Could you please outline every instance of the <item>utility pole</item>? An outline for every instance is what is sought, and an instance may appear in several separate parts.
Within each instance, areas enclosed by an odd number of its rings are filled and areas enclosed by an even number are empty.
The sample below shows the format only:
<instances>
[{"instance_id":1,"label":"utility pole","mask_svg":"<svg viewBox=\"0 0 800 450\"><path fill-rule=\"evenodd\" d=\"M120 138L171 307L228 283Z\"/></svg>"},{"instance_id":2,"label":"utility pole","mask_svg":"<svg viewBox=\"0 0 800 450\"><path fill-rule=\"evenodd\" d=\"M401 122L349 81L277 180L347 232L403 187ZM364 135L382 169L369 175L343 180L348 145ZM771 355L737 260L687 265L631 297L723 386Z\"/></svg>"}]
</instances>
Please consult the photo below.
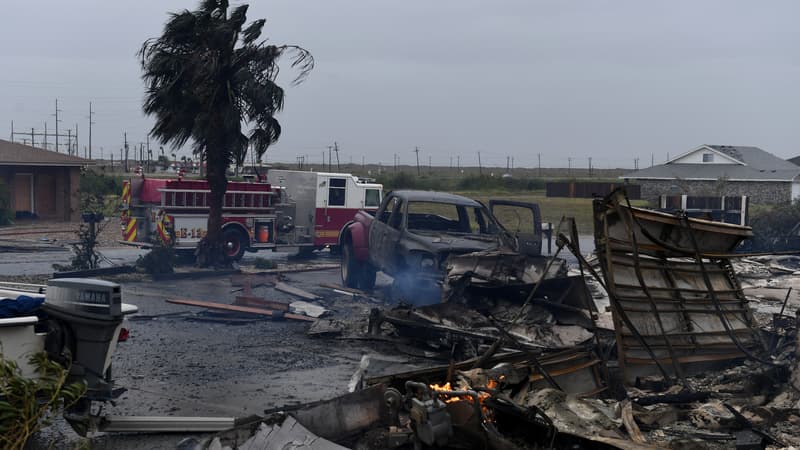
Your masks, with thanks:
<instances>
[{"instance_id":1,"label":"utility pole","mask_svg":"<svg viewBox=\"0 0 800 450\"><path fill-rule=\"evenodd\" d=\"M47 123L45 120L44 127L44 134L42 144L43 148L47 150L48 149L47 136ZM56 151L57 153L57 149L56 147Z\"/></svg>"},{"instance_id":2,"label":"utility pole","mask_svg":"<svg viewBox=\"0 0 800 450\"><path fill-rule=\"evenodd\" d=\"M88 128L88 141L89 159L92 159L92 125L94 124L93 119L92 103L90 100L89 105Z\"/></svg>"},{"instance_id":3,"label":"utility pole","mask_svg":"<svg viewBox=\"0 0 800 450\"><path fill-rule=\"evenodd\" d=\"M129 145L127 139L127 134L128 133L124 132L124 157L123 162L124 160L123 166L126 173L129 171L128 163L129 153Z\"/></svg>"},{"instance_id":4,"label":"utility pole","mask_svg":"<svg viewBox=\"0 0 800 450\"><path fill-rule=\"evenodd\" d=\"M588 157L588 162L589 174L590 178L593 174L592 159L592 158L593 157Z\"/></svg>"},{"instance_id":5,"label":"utility pole","mask_svg":"<svg viewBox=\"0 0 800 450\"><path fill-rule=\"evenodd\" d=\"M510 171L510 156L507 156L507 168L506 173L509 173Z\"/></svg>"},{"instance_id":6,"label":"utility pole","mask_svg":"<svg viewBox=\"0 0 800 450\"><path fill-rule=\"evenodd\" d=\"M651 153L651 166L650 166L651 168L654 164L654 154Z\"/></svg>"},{"instance_id":7,"label":"utility pole","mask_svg":"<svg viewBox=\"0 0 800 450\"><path fill-rule=\"evenodd\" d=\"M333 146L328 146L328 151L329 149L328 156L328 172L330 172L332 167L332 152Z\"/></svg>"},{"instance_id":8,"label":"utility pole","mask_svg":"<svg viewBox=\"0 0 800 450\"><path fill-rule=\"evenodd\" d=\"M419 155L419 148L417 147L416 146L414 151L416 154L416 161L418 176L420 175Z\"/></svg>"},{"instance_id":9,"label":"utility pole","mask_svg":"<svg viewBox=\"0 0 800 450\"><path fill-rule=\"evenodd\" d=\"M58 113L62 111L58 108L58 100L56 97L55 102L55 115L54 113L55 119L55 148L57 153L58 151L58 124L60 121L58 117Z\"/></svg>"},{"instance_id":10,"label":"utility pole","mask_svg":"<svg viewBox=\"0 0 800 450\"><path fill-rule=\"evenodd\" d=\"M460 155L457 155L457 169L460 174Z\"/></svg>"},{"instance_id":11,"label":"utility pole","mask_svg":"<svg viewBox=\"0 0 800 450\"><path fill-rule=\"evenodd\" d=\"M479 175L483 176L482 175L482 168L481 157L480 152L476 152L478 153L479 173Z\"/></svg>"},{"instance_id":12,"label":"utility pole","mask_svg":"<svg viewBox=\"0 0 800 450\"><path fill-rule=\"evenodd\" d=\"M515 165L514 157L511 157L511 169L513 172Z\"/></svg>"},{"instance_id":13,"label":"utility pole","mask_svg":"<svg viewBox=\"0 0 800 450\"><path fill-rule=\"evenodd\" d=\"M639 158L634 158L634 169L637 170L638 170L638 166Z\"/></svg>"},{"instance_id":14,"label":"utility pole","mask_svg":"<svg viewBox=\"0 0 800 450\"><path fill-rule=\"evenodd\" d=\"M538 177L540 177L540 179L542 175L541 172L541 153L539 153L537 154L538 160Z\"/></svg>"},{"instance_id":15,"label":"utility pole","mask_svg":"<svg viewBox=\"0 0 800 450\"><path fill-rule=\"evenodd\" d=\"M337 160L337 171L341 171L340 165L339 154L338 144L335 140L334 145L334 150L336 154Z\"/></svg>"},{"instance_id":16,"label":"utility pole","mask_svg":"<svg viewBox=\"0 0 800 450\"><path fill-rule=\"evenodd\" d=\"M432 173L432 158L429 154L429 173Z\"/></svg>"},{"instance_id":17,"label":"utility pole","mask_svg":"<svg viewBox=\"0 0 800 450\"><path fill-rule=\"evenodd\" d=\"M398 160L397 154L395 152L394 157L394 170L395 174L397 172Z\"/></svg>"},{"instance_id":18,"label":"utility pole","mask_svg":"<svg viewBox=\"0 0 800 450\"><path fill-rule=\"evenodd\" d=\"M568 157L568 175L571 175L571 157Z\"/></svg>"}]
</instances>

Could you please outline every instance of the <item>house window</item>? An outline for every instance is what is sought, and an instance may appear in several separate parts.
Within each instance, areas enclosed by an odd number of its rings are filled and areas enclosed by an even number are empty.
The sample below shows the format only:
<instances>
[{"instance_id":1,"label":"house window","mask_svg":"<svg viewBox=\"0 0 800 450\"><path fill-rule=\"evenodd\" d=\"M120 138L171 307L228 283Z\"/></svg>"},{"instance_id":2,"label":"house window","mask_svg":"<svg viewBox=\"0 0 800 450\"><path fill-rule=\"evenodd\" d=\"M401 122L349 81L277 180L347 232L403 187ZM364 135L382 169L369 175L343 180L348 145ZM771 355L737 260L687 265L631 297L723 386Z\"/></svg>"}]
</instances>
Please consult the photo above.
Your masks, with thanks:
<instances>
[{"instance_id":1,"label":"house window","mask_svg":"<svg viewBox=\"0 0 800 450\"><path fill-rule=\"evenodd\" d=\"M340 178L331 178L329 181L329 193L328 206L345 206L346 190L346 179Z\"/></svg>"},{"instance_id":2,"label":"house window","mask_svg":"<svg viewBox=\"0 0 800 450\"><path fill-rule=\"evenodd\" d=\"M704 153L703 156L703 162L705 163L714 162L714 154L712 153Z\"/></svg>"}]
</instances>

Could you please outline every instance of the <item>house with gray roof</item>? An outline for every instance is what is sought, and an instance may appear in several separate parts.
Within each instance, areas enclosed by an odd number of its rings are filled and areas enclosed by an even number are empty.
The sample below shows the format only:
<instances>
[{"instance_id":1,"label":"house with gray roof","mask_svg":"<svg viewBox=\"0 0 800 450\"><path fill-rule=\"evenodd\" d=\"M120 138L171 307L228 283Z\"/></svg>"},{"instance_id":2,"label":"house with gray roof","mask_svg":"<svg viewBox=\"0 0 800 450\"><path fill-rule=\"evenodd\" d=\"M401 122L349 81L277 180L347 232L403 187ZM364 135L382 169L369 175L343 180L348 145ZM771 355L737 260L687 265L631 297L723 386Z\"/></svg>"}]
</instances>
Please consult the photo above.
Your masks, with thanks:
<instances>
[{"instance_id":1,"label":"house with gray roof","mask_svg":"<svg viewBox=\"0 0 800 450\"><path fill-rule=\"evenodd\" d=\"M0 191L0 195L7 196L6 200L18 219L30 218L57 221L76 221L80 219L80 202L79 189L81 168L94 162L82 158L5 140L0 139L0 185L5 185Z\"/></svg>"},{"instance_id":2,"label":"house with gray roof","mask_svg":"<svg viewBox=\"0 0 800 450\"><path fill-rule=\"evenodd\" d=\"M778 157L759 148L750 146L702 145L661 164L624 174L620 178L641 185L642 199L657 200L660 195L723 196L748 196L751 203L762 204L776 204L787 203L800 198L800 166Z\"/></svg>"}]
</instances>

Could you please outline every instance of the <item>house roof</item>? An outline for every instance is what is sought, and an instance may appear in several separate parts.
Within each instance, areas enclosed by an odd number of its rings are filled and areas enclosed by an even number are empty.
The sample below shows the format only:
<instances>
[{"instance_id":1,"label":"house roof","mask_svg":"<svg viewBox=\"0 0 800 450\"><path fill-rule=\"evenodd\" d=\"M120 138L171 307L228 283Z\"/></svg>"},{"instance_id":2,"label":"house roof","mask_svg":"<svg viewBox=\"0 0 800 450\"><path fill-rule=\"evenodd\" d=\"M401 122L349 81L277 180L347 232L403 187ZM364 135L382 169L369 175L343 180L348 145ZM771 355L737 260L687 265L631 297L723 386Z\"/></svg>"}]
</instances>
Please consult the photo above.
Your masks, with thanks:
<instances>
[{"instance_id":1,"label":"house roof","mask_svg":"<svg viewBox=\"0 0 800 450\"><path fill-rule=\"evenodd\" d=\"M0 166L81 166L95 164L91 160L26 145L5 140L0 139Z\"/></svg>"},{"instance_id":2,"label":"house roof","mask_svg":"<svg viewBox=\"0 0 800 450\"><path fill-rule=\"evenodd\" d=\"M633 179L672 179L695 180L717 180L721 178L726 178L731 181L793 181L800 173L800 166L771 154L757 147L747 146L703 145L668 161L667 163L623 174L620 178ZM675 163L685 156L701 150L710 150L716 153L721 153L731 160L729 164Z\"/></svg>"}]
</instances>

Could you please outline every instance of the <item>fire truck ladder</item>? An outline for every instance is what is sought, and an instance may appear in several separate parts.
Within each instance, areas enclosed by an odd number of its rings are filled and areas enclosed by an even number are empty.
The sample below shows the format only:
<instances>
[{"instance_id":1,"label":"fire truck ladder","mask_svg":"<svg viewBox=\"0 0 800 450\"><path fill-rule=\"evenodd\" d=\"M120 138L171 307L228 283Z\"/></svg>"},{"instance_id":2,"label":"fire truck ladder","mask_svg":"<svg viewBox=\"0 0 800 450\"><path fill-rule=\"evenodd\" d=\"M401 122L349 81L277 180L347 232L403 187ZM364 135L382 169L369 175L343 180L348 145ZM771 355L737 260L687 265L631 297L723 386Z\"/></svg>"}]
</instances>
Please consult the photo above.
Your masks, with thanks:
<instances>
[{"instance_id":1,"label":"fire truck ladder","mask_svg":"<svg viewBox=\"0 0 800 450\"><path fill-rule=\"evenodd\" d=\"M223 199L223 210L232 211L252 211L269 212L274 211L273 200L276 194L270 191L248 191L228 190ZM175 189L161 188L161 207L169 210L180 209L188 210L209 208L210 190L206 189Z\"/></svg>"}]
</instances>

